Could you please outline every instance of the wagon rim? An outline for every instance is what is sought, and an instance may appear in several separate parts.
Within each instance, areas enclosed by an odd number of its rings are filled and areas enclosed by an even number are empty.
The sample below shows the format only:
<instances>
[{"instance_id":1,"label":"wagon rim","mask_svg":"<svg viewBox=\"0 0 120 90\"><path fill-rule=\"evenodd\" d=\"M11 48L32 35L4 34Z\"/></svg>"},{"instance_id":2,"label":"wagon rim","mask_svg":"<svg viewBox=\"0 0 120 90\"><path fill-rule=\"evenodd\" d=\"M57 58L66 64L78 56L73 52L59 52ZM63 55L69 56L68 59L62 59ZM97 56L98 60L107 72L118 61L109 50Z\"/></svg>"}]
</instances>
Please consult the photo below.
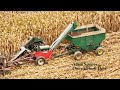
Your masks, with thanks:
<instances>
[{"instance_id":1,"label":"wagon rim","mask_svg":"<svg viewBox=\"0 0 120 90\"><path fill-rule=\"evenodd\" d=\"M82 57L82 53L79 51L78 51L74 53L74 59L76 60L80 60Z\"/></svg>"}]
</instances>

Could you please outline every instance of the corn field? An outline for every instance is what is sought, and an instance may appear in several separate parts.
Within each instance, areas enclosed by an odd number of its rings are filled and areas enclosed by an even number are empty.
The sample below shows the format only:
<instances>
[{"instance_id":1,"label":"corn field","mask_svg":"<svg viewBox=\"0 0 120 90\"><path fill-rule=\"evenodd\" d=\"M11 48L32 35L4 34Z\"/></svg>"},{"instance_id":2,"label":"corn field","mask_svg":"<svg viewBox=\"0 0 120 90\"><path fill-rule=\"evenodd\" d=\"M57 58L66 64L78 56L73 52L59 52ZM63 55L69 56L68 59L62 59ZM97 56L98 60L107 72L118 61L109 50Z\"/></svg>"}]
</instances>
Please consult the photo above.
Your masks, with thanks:
<instances>
[{"instance_id":1,"label":"corn field","mask_svg":"<svg viewBox=\"0 0 120 90\"><path fill-rule=\"evenodd\" d=\"M7 56L11 56L16 53L19 48L23 43L24 45L25 40L27 40L29 36L33 36L41 38L50 45L64 30L70 22L75 21L78 25L79 26L87 24L94 24L94 23L99 25L107 30L107 33L119 31L120 29L120 13L119 11L113 12L115 11L35 11L37 12L29 11L1 11L0 14L0 54L3 55Z\"/></svg>"}]
</instances>

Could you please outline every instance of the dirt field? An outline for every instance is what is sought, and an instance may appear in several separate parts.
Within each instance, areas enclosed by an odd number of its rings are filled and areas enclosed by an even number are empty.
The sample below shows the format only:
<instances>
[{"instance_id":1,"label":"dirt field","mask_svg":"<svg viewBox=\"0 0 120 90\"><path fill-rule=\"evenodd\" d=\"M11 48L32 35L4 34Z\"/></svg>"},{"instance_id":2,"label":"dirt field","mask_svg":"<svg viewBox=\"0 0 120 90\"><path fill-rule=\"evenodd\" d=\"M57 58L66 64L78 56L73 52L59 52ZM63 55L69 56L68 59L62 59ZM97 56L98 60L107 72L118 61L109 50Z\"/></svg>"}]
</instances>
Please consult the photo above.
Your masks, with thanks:
<instances>
[{"instance_id":1,"label":"dirt field","mask_svg":"<svg viewBox=\"0 0 120 90\"><path fill-rule=\"evenodd\" d=\"M0 77L2 79L115 79L120 78L120 31L116 32L114 32L112 33L106 34L106 38L104 42L102 44L105 49L106 52L101 56L97 56L92 52L88 52L83 54L83 59L79 61L75 62L73 58L73 55L65 55L67 56L57 58L48 62L48 64L41 66L37 66L33 64L27 64L23 65L20 67L14 70L13 70L11 75L1 76ZM85 69L85 66L91 66L89 67Z\"/></svg>"}]
</instances>

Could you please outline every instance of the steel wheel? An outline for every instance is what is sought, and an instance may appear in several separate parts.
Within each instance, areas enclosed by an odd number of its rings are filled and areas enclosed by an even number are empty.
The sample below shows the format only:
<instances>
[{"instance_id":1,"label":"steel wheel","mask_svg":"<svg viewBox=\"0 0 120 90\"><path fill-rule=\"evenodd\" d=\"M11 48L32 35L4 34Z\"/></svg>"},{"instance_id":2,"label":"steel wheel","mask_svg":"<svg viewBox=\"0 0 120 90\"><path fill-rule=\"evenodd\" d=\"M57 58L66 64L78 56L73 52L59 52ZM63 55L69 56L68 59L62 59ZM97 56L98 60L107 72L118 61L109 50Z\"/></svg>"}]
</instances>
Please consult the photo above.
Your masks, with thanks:
<instances>
[{"instance_id":1,"label":"steel wheel","mask_svg":"<svg viewBox=\"0 0 120 90\"><path fill-rule=\"evenodd\" d=\"M41 57L40 56L37 60L36 58L36 64L40 66L45 64L45 59Z\"/></svg>"},{"instance_id":2,"label":"steel wheel","mask_svg":"<svg viewBox=\"0 0 120 90\"><path fill-rule=\"evenodd\" d=\"M78 51L74 53L74 59L76 60L80 60L82 57L82 53L79 51Z\"/></svg>"},{"instance_id":3,"label":"steel wheel","mask_svg":"<svg viewBox=\"0 0 120 90\"><path fill-rule=\"evenodd\" d=\"M102 47L98 47L95 52L96 52L96 54L100 56L101 55L104 53L104 49Z\"/></svg>"}]
</instances>

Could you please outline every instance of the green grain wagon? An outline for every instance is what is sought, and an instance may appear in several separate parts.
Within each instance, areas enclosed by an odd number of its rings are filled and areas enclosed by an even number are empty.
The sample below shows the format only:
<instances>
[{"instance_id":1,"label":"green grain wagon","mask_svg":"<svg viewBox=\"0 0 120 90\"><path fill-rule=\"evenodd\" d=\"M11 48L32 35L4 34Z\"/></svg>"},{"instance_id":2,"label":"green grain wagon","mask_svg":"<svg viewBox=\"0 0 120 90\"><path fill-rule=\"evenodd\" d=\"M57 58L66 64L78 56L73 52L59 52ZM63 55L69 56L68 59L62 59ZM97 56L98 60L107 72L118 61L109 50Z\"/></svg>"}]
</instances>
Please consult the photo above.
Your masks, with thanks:
<instances>
[{"instance_id":1,"label":"green grain wagon","mask_svg":"<svg viewBox=\"0 0 120 90\"><path fill-rule=\"evenodd\" d=\"M75 59L80 59L82 56L82 52L85 51L92 51L90 50L96 51L94 52L98 55L102 55L104 52L104 50L101 45L102 42L105 38L105 29L95 24L91 24L89 25L85 25L78 28L76 28L70 32L68 34L65 39L69 41L71 44L66 47L67 51L72 51L74 54Z\"/></svg>"}]
</instances>

